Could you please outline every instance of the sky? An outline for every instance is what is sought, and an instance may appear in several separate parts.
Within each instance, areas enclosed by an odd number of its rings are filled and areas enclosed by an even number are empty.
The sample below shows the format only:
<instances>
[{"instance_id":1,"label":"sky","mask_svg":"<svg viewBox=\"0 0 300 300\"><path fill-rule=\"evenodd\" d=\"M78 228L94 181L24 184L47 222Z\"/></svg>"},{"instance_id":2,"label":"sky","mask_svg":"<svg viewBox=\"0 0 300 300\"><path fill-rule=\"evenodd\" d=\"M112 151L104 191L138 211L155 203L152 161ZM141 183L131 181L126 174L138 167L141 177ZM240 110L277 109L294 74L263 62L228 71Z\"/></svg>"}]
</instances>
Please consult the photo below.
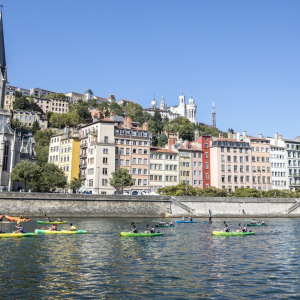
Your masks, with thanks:
<instances>
[{"instance_id":1,"label":"sky","mask_svg":"<svg viewBox=\"0 0 300 300\"><path fill-rule=\"evenodd\" d=\"M113 93L117 100L126 99L140 104L145 108L150 106L154 96L160 105L162 94L168 106L179 105L179 97L182 92L186 97L186 104L192 93L197 107L197 121L212 125L212 103L215 103L217 127L224 132L231 128L237 131L244 131L253 136L260 134L271 137L276 133L282 134L284 138L294 138L300 134L300 127L298 123L300 107L300 38L300 0L243 0L181 0L153 0L149 1L115 0L106 1L98 0L42 0L3 0L3 18L8 78L11 85L28 89L37 87L56 92L74 92L83 93L87 89L91 89L95 95L106 98Z\"/></svg>"}]
</instances>

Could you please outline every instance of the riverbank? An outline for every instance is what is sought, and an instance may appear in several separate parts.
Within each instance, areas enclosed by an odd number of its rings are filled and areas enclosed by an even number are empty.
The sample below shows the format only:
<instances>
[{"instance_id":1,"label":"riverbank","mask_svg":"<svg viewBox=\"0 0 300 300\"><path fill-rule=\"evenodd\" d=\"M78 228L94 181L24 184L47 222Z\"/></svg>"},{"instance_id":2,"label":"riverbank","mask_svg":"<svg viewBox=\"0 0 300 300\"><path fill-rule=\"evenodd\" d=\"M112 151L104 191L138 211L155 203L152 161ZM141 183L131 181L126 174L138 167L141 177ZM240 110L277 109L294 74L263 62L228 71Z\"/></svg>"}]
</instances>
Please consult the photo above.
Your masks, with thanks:
<instances>
[{"instance_id":1,"label":"riverbank","mask_svg":"<svg viewBox=\"0 0 300 300\"><path fill-rule=\"evenodd\" d=\"M31 217L42 217L46 215L62 215L66 217L170 217L178 217L190 215L196 217L207 217L210 210L215 217L300 217L300 204L299 199L289 198L254 198L188 197L152 196L112 195L92 195L70 194L53 194L31 193L0 193L0 200L1 214L6 215L17 215L22 213Z\"/></svg>"}]
</instances>

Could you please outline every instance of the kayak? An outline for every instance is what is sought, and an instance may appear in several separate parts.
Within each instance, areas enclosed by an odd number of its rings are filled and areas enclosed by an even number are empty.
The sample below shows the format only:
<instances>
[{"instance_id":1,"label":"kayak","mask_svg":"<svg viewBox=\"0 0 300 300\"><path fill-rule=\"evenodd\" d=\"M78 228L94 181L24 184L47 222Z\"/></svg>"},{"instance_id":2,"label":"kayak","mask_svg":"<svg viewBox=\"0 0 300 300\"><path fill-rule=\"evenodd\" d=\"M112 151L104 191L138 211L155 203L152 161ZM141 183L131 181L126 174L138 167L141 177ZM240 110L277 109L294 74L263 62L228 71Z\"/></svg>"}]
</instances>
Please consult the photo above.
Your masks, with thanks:
<instances>
[{"instance_id":1,"label":"kayak","mask_svg":"<svg viewBox=\"0 0 300 300\"><path fill-rule=\"evenodd\" d=\"M36 236L36 233L1 233L0 236L0 238L11 237L17 238L24 237L29 237Z\"/></svg>"},{"instance_id":2,"label":"kayak","mask_svg":"<svg viewBox=\"0 0 300 300\"><path fill-rule=\"evenodd\" d=\"M266 224L247 224L247 226L269 226Z\"/></svg>"},{"instance_id":3,"label":"kayak","mask_svg":"<svg viewBox=\"0 0 300 300\"><path fill-rule=\"evenodd\" d=\"M67 230L55 230L57 231L49 230L35 229L35 233L38 234L86 234L87 232L88 231L80 230L73 231Z\"/></svg>"},{"instance_id":4,"label":"kayak","mask_svg":"<svg viewBox=\"0 0 300 300\"><path fill-rule=\"evenodd\" d=\"M160 236L164 234L160 233L140 233L124 232L120 232L121 237L122 236L133 237L148 236Z\"/></svg>"},{"instance_id":5,"label":"kayak","mask_svg":"<svg viewBox=\"0 0 300 300\"><path fill-rule=\"evenodd\" d=\"M155 225L155 227L175 227L175 225Z\"/></svg>"},{"instance_id":6,"label":"kayak","mask_svg":"<svg viewBox=\"0 0 300 300\"><path fill-rule=\"evenodd\" d=\"M196 223L196 221L187 221L179 220L174 221L177 223Z\"/></svg>"},{"instance_id":7,"label":"kayak","mask_svg":"<svg viewBox=\"0 0 300 300\"><path fill-rule=\"evenodd\" d=\"M216 231L212 231L212 235L225 236L237 236L248 235L252 235L255 233L253 232L230 232Z\"/></svg>"},{"instance_id":8,"label":"kayak","mask_svg":"<svg viewBox=\"0 0 300 300\"><path fill-rule=\"evenodd\" d=\"M13 222L18 222L16 221L25 222L29 222L30 220L29 218L25 219L21 219L18 217L13 217L6 215L5 218Z\"/></svg>"},{"instance_id":9,"label":"kayak","mask_svg":"<svg viewBox=\"0 0 300 300\"><path fill-rule=\"evenodd\" d=\"M69 222L67 221L57 222L53 222L41 221L37 221L37 223L42 224L66 224Z\"/></svg>"}]
</instances>

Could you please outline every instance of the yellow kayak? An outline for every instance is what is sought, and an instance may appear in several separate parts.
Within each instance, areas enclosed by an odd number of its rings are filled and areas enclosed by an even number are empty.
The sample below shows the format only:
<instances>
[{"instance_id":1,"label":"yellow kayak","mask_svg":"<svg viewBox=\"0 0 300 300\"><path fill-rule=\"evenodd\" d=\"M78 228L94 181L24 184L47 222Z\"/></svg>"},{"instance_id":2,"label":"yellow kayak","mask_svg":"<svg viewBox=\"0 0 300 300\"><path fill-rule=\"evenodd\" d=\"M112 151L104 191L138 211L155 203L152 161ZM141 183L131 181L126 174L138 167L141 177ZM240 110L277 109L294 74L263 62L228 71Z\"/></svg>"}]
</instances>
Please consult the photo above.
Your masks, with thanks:
<instances>
[{"instance_id":1,"label":"yellow kayak","mask_svg":"<svg viewBox=\"0 0 300 300\"><path fill-rule=\"evenodd\" d=\"M36 233L0 233L0 238L4 238L11 237L15 238L28 237L36 236Z\"/></svg>"},{"instance_id":2,"label":"yellow kayak","mask_svg":"<svg viewBox=\"0 0 300 300\"><path fill-rule=\"evenodd\" d=\"M88 231L80 230L73 231L67 230L48 230L36 229L35 232L37 234L86 234L87 232Z\"/></svg>"}]
</instances>

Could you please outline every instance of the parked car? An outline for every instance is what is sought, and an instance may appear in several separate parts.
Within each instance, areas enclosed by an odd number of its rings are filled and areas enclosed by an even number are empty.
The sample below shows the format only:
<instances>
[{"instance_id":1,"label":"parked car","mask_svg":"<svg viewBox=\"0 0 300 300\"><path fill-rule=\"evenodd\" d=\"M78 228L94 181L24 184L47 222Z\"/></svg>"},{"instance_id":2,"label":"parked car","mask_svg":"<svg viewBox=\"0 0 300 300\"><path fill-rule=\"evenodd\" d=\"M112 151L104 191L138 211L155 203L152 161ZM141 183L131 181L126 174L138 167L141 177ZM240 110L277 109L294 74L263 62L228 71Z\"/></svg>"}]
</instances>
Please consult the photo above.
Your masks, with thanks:
<instances>
[{"instance_id":1,"label":"parked car","mask_svg":"<svg viewBox=\"0 0 300 300\"><path fill-rule=\"evenodd\" d=\"M81 194L92 194L92 192L90 191L85 191Z\"/></svg>"}]
</instances>

